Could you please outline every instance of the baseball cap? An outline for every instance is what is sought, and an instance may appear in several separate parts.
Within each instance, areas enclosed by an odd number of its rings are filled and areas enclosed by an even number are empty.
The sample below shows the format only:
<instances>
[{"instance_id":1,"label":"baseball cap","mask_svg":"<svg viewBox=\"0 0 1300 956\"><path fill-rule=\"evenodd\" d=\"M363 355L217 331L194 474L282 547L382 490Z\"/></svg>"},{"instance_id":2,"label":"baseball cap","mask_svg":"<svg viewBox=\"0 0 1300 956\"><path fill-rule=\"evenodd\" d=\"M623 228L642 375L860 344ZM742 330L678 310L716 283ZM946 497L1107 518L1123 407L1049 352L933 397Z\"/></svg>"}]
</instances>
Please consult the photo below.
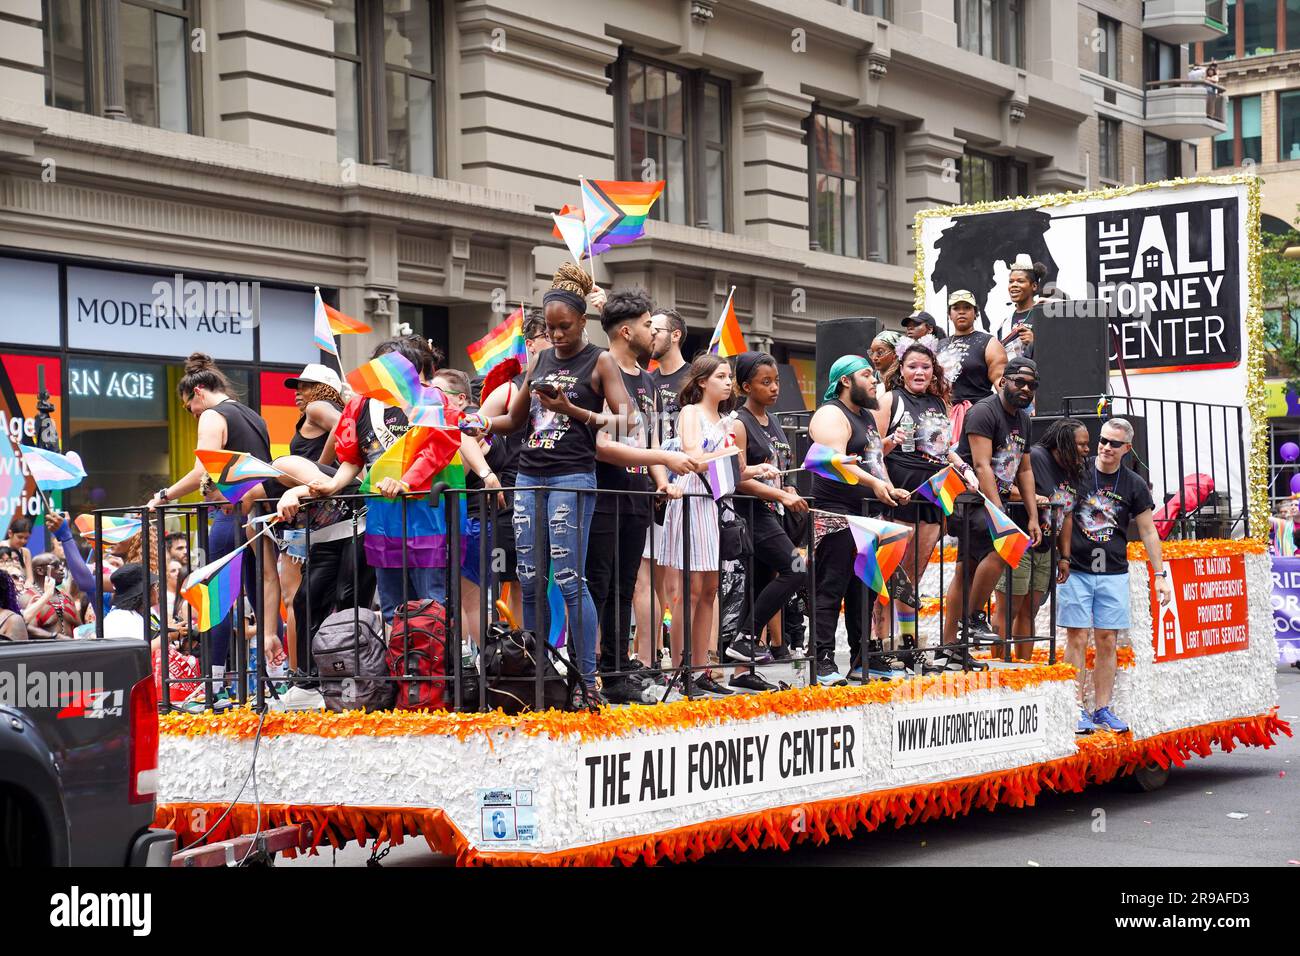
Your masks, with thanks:
<instances>
[{"instance_id":1,"label":"baseball cap","mask_svg":"<svg viewBox=\"0 0 1300 956\"><path fill-rule=\"evenodd\" d=\"M1009 360L1003 370L1003 376L1008 377L1018 372L1025 372L1031 374L1035 377L1039 377L1039 373L1036 363L1031 359L1020 356Z\"/></svg>"},{"instance_id":2,"label":"baseball cap","mask_svg":"<svg viewBox=\"0 0 1300 956\"><path fill-rule=\"evenodd\" d=\"M327 385L337 392L342 393L342 383L338 373L326 366L318 363L308 363L298 376L292 377L285 380L285 386L292 389L303 383L315 383Z\"/></svg>"},{"instance_id":3,"label":"baseball cap","mask_svg":"<svg viewBox=\"0 0 1300 956\"><path fill-rule=\"evenodd\" d=\"M901 324L905 330L915 325L928 324L933 331L938 328L937 322L931 314L925 311L917 311L902 319Z\"/></svg>"},{"instance_id":4,"label":"baseball cap","mask_svg":"<svg viewBox=\"0 0 1300 956\"><path fill-rule=\"evenodd\" d=\"M964 290L957 290L951 293L948 298L948 307L950 308L954 305L963 302L968 303L977 309L977 303L972 291Z\"/></svg>"}]
</instances>

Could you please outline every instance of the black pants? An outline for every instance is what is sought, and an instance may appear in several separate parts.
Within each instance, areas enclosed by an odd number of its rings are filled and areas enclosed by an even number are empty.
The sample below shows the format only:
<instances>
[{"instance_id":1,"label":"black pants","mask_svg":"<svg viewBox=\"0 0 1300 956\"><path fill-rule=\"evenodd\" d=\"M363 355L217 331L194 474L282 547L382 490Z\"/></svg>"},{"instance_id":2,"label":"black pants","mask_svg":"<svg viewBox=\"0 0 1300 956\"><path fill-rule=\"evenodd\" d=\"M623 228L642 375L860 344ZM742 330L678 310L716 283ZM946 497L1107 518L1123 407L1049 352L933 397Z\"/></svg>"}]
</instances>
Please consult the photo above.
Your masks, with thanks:
<instances>
[{"instance_id":1,"label":"black pants","mask_svg":"<svg viewBox=\"0 0 1300 956\"><path fill-rule=\"evenodd\" d=\"M299 668L308 673L315 675L315 666L309 652L314 633L329 614L357 604L364 608L371 606L376 588L375 573L365 560L363 540L346 538L338 541L312 544L303 579L293 599ZM357 586L354 590L354 567Z\"/></svg>"},{"instance_id":2,"label":"black pants","mask_svg":"<svg viewBox=\"0 0 1300 956\"><path fill-rule=\"evenodd\" d=\"M864 583L856 575L852 576L845 599L845 620L850 656L850 669L861 662L861 650L864 633L869 637L872 623L870 616L873 610L871 600L874 596L874 592L869 592Z\"/></svg>"},{"instance_id":3,"label":"black pants","mask_svg":"<svg viewBox=\"0 0 1300 956\"><path fill-rule=\"evenodd\" d=\"M768 534L754 543L752 598L745 632L755 636L782 610L790 597L807 582L807 573L803 560L783 530L773 534ZM760 525L756 530L761 532L765 529Z\"/></svg>"},{"instance_id":4,"label":"black pants","mask_svg":"<svg viewBox=\"0 0 1300 956\"><path fill-rule=\"evenodd\" d=\"M598 671L602 673L626 670L630 632L633 619L632 604L646 536L651 521L650 514L633 514L596 511L593 516L588 543L586 562L587 585L597 612L600 635Z\"/></svg>"},{"instance_id":5,"label":"black pants","mask_svg":"<svg viewBox=\"0 0 1300 956\"><path fill-rule=\"evenodd\" d=\"M840 614L841 605L847 598L854 582L858 581L853 568L857 551L851 531L846 528L823 536L815 548L815 573L816 617L814 624L814 636L817 659L833 659L836 628ZM868 619L866 633L858 633L856 648L851 644L851 652L859 656L862 638L869 635L870 623ZM864 588L864 601L869 600L871 593ZM857 617L861 620L863 612L859 610Z\"/></svg>"}]
</instances>

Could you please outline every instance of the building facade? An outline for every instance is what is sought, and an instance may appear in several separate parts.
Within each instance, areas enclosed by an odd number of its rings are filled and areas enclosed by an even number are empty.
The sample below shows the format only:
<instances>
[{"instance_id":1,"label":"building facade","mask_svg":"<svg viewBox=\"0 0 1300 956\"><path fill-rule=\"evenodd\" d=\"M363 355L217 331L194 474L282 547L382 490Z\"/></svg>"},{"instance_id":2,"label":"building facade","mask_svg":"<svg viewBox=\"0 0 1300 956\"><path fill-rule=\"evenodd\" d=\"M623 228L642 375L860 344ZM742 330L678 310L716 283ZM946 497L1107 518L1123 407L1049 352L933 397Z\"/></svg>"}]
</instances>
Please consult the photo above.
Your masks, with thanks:
<instances>
[{"instance_id":1,"label":"building facade","mask_svg":"<svg viewBox=\"0 0 1300 956\"><path fill-rule=\"evenodd\" d=\"M0 338L6 412L34 429L42 381L59 435L107 478L72 494L74 506L141 499L187 463L190 421L171 394L184 355L198 348L216 355L286 442L295 418L284 374L317 357L310 336L312 288L376 332L343 339L343 365L355 365L375 342L405 324L444 346L453 365L466 366L465 348L518 303L536 302L565 253L548 214L578 200L578 177L667 180L643 239L600 256L595 275L606 288L638 283L685 315L695 340L705 338L731 287L747 340L793 365L809 400L816 322L840 315L902 316L913 301L912 214L930 205L1081 188L1088 180L1087 131L1101 109L1080 79L1082 16L1073 4L1042 0L607 0L0 0ZM230 295L256 298L255 318L228 306Z\"/></svg>"}]
</instances>

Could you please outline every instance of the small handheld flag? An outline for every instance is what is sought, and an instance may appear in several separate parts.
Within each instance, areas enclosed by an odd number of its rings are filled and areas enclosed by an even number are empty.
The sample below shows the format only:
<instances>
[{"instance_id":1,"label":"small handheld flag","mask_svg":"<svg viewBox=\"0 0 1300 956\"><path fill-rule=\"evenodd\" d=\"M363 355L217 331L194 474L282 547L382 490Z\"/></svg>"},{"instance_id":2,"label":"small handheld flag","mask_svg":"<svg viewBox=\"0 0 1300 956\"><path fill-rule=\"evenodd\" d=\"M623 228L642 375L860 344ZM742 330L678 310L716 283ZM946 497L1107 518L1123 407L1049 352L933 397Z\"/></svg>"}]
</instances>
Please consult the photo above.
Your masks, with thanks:
<instances>
[{"instance_id":1,"label":"small handheld flag","mask_svg":"<svg viewBox=\"0 0 1300 956\"><path fill-rule=\"evenodd\" d=\"M614 246L631 243L643 234L649 211L664 189L665 181L646 183L634 181L607 181L582 179L581 184L584 226L592 255L599 254Z\"/></svg>"},{"instance_id":2,"label":"small handheld flag","mask_svg":"<svg viewBox=\"0 0 1300 956\"><path fill-rule=\"evenodd\" d=\"M102 536L104 544L115 545L123 543L141 532L141 519L112 516L103 516L102 521ZM81 514L73 522L82 537L93 540L95 536L94 514Z\"/></svg>"},{"instance_id":3,"label":"small handheld flag","mask_svg":"<svg viewBox=\"0 0 1300 956\"><path fill-rule=\"evenodd\" d=\"M193 571L182 584L181 594L193 608L197 616L196 628L200 631L210 631L224 620L239 598L245 544L232 553Z\"/></svg>"},{"instance_id":4,"label":"small handheld flag","mask_svg":"<svg viewBox=\"0 0 1300 956\"><path fill-rule=\"evenodd\" d=\"M261 461L246 453L222 450L196 449L195 456L205 469L213 482L230 503L236 503L249 491L264 480L279 477L282 473L271 465Z\"/></svg>"},{"instance_id":5,"label":"small handheld flag","mask_svg":"<svg viewBox=\"0 0 1300 956\"><path fill-rule=\"evenodd\" d=\"M467 351L477 373L482 375L506 359L514 358L522 365L528 361L523 329L524 313L521 305L501 323L484 336L470 345Z\"/></svg>"},{"instance_id":6,"label":"small handheld flag","mask_svg":"<svg viewBox=\"0 0 1300 956\"><path fill-rule=\"evenodd\" d=\"M1029 536L1023 531L1000 509L985 497L985 505L989 520L989 528L994 548L1007 564L1015 568L1031 542Z\"/></svg>"},{"instance_id":7,"label":"small handheld flag","mask_svg":"<svg viewBox=\"0 0 1300 956\"><path fill-rule=\"evenodd\" d=\"M711 338L708 351L724 357L734 357L748 350L740 329L739 323L734 310L734 299L735 287L733 286Z\"/></svg>"},{"instance_id":8,"label":"small handheld flag","mask_svg":"<svg viewBox=\"0 0 1300 956\"><path fill-rule=\"evenodd\" d=\"M828 446L814 442L809 448L804 460L802 468L831 480L853 485L858 483L858 477L844 466L851 463L857 463L861 456L849 456L836 452Z\"/></svg>"},{"instance_id":9,"label":"small handheld flag","mask_svg":"<svg viewBox=\"0 0 1300 956\"><path fill-rule=\"evenodd\" d=\"M74 452L70 452L66 455L40 448L20 445L19 449L22 459L35 482L42 491L66 490L76 486L87 476L79 456Z\"/></svg>"},{"instance_id":10,"label":"small handheld flag","mask_svg":"<svg viewBox=\"0 0 1300 956\"><path fill-rule=\"evenodd\" d=\"M318 348L333 355L338 358L337 346L333 339L334 335L367 333L372 331L370 326L343 313L326 304L321 297L319 287L316 287L314 297L314 339Z\"/></svg>"},{"instance_id":11,"label":"small handheld flag","mask_svg":"<svg viewBox=\"0 0 1300 956\"><path fill-rule=\"evenodd\" d=\"M562 238L569 250L575 262L580 264L585 255L586 237L585 226L579 209L577 215L551 214L555 224L555 231Z\"/></svg>"},{"instance_id":12,"label":"small handheld flag","mask_svg":"<svg viewBox=\"0 0 1300 956\"><path fill-rule=\"evenodd\" d=\"M732 456L728 455L714 458L709 460L707 478L714 500L717 501L728 495L733 494L736 488L735 475L732 464Z\"/></svg>"},{"instance_id":13,"label":"small handheld flag","mask_svg":"<svg viewBox=\"0 0 1300 956\"><path fill-rule=\"evenodd\" d=\"M944 514L950 516L954 513L955 499L966 490L966 484L953 466L949 465L929 478L917 490L921 495L942 508Z\"/></svg>"},{"instance_id":14,"label":"small handheld flag","mask_svg":"<svg viewBox=\"0 0 1300 956\"><path fill-rule=\"evenodd\" d=\"M385 404L406 409L429 403L425 387L420 380L418 371L412 363L398 352L388 352L348 373L347 381L354 391L367 397L376 399Z\"/></svg>"},{"instance_id":15,"label":"small handheld flag","mask_svg":"<svg viewBox=\"0 0 1300 956\"><path fill-rule=\"evenodd\" d=\"M886 603L889 598L886 583L893 574L903 559L912 530L910 526L862 516L848 515L847 520L857 548L853 571L870 589L878 593L880 603Z\"/></svg>"}]
</instances>

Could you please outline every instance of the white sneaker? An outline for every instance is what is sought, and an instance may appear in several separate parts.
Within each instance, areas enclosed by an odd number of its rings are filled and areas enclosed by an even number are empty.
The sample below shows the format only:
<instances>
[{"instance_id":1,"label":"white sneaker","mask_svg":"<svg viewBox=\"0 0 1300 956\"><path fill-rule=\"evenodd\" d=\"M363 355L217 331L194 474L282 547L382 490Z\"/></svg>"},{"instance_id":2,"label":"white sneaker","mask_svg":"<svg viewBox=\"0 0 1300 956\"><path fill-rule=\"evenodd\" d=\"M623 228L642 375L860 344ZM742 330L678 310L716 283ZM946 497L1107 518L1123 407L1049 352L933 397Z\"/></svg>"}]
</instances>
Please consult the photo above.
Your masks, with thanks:
<instances>
[{"instance_id":1,"label":"white sneaker","mask_svg":"<svg viewBox=\"0 0 1300 956\"><path fill-rule=\"evenodd\" d=\"M295 711L318 710L324 709L323 697L318 690L304 688L295 684L290 689L280 696L280 709L288 711Z\"/></svg>"}]
</instances>

